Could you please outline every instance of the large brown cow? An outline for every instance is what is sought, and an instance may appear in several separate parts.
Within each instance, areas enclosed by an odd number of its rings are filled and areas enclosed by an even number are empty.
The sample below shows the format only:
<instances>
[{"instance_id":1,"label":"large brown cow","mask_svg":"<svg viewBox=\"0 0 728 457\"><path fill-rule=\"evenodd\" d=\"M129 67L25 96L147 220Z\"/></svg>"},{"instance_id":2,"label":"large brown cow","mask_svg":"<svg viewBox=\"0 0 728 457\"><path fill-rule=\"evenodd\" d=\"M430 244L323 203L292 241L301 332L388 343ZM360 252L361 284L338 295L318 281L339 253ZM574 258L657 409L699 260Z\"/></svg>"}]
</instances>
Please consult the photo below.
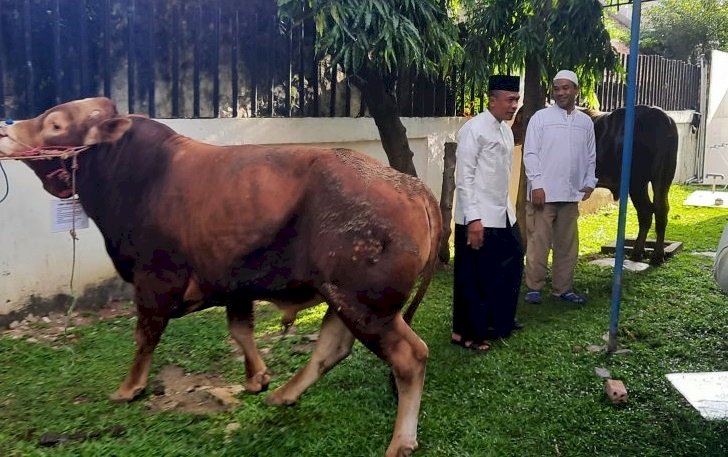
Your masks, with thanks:
<instances>
[{"instance_id":1,"label":"large brown cow","mask_svg":"<svg viewBox=\"0 0 728 457\"><path fill-rule=\"evenodd\" d=\"M36 118L11 125L1 131L0 150L4 155L23 155L42 146L90 145L78 158L76 188L84 209L102 231L108 253L122 278L134 284L138 319L136 333L137 350L131 370L112 398L129 402L145 389L153 352L169 320L210 305L226 305L230 332L245 353L247 390L257 393L266 389L270 377L253 339L253 300L270 300L282 307L288 318L301 308L325 301L329 304L315 349L308 364L266 399L271 405L293 404L311 384L349 354L355 337L392 367L399 398L397 418L387 456L407 456L417 447L416 432L428 348L407 324L430 282L437 257L442 221L436 200L421 182L353 151L320 149L308 147L212 146L179 135L164 125L148 119L118 115L111 99L91 98L55 106ZM63 198L71 196L68 159L27 161L50 193ZM419 276L421 284L404 317L400 313Z\"/></svg>"},{"instance_id":2,"label":"large brown cow","mask_svg":"<svg viewBox=\"0 0 728 457\"><path fill-rule=\"evenodd\" d=\"M655 220L656 242L651 262L657 264L664 262L664 242L669 209L668 193L675 173L677 163L678 135L675 123L661 108L637 104L635 114L635 124L631 176L629 193L638 216L639 230L632 251L631 259L637 261L643 259L647 236L652 224L653 213ZM615 200L619 199L619 192L624 134L625 108L620 108L609 113L590 110L583 110L594 121L597 154L596 167L597 186L610 190ZM519 109L512 127L517 144L523 144L522 117ZM653 197L650 201L648 184L652 185Z\"/></svg>"}]
</instances>

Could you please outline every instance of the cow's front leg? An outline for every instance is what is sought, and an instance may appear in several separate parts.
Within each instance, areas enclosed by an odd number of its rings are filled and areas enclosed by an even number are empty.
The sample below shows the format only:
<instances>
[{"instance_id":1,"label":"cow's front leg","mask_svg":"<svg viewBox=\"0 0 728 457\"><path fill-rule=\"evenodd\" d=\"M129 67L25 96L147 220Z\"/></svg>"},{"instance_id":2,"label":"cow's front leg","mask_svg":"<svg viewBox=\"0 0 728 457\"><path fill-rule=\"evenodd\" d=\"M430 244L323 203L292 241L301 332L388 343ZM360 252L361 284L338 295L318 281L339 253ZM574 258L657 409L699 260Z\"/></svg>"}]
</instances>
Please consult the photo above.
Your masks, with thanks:
<instances>
[{"instance_id":1,"label":"cow's front leg","mask_svg":"<svg viewBox=\"0 0 728 457\"><path fill-rule=\"evenodd\" d=\"M137 324L135 332L136 350L132 366L127 376L116 392L111 395L110 399L115 402L125 402L132 401L140 395L146 387L153 353L160 340L161 336L169 321L174 304L179 304L186 282L176 278L172 281L168 278L159 278L142 273L135 273L135 299L137 310Z\"/></svg>"},{"instance_id":2,"label":"cow's front leg","mask_svg":"<svg viewBox=\"0 0 728 457\"><path fill-rule=\"evenodd\" d=\"M135 332L136 348L135 357L130 371L116 392L109 397L113 402L126 402L134 400L143 392L146 387L153 352L159 341L168 321L167 317L150 316L139 313L137 325Z\"/></svg>"},{"instance_id":3,"label":"cow's front leg","mask_svg":"<svg viewBox=\"0 0 728 457\"><path fill-rule=\"evenodd\" d=\"M246 370L246 378L245 390L251 393L258 393L267 390L270 380L270 375L266 366L257 348L254 338L254 319L253 315L252 302L246 301L241 303L227 304L227 315L230 334L237 343L244 353Z\"/></svg>"}]
</instances>

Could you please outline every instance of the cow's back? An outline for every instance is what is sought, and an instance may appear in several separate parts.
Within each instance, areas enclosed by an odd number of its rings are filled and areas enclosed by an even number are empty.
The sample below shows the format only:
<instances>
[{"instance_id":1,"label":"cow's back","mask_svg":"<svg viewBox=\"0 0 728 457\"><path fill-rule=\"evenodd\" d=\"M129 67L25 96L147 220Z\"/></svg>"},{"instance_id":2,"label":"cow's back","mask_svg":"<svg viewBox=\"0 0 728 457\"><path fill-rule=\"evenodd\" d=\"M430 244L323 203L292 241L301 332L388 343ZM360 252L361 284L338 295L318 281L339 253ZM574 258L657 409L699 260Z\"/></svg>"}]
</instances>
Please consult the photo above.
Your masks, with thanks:
<instances>
[{"instance_id":1,"label":"cow's back","mask_svg":"<svg viewBox=\"0 0 728 457\"><path fill-rule=\"evenodd\" d=\"M678 138L676 125L672 119L660 108L637 104L635 108L635 120L632 165L632 181L670 183L674 176L676 166ZM611 112L592 115L594 123L597 154L597 167L596 174L600 185L618 193L621 170L626 112L625 108L620 108Z\"/></svg>"},{"instance_id":2,"label":"cow's back","mask_svg":"<svg viewBox=\"0 0 728 457\"><path fill-rule=\"evenodd\" d=\"M408 294L414 280L411 273L420 271L430 254L428 209L433 207L434 198L420 180L398 172L368 157L353 151L290 146L251 146L217 147L180 139L160 191L166 198L156 198L152 212L163 232L175 240L184 256L206 287L216 289L249 289L261 295L290 288L314 286L323 282L350 283L358 289L381 295L383 285L402 284L394 293ZM400 270L405 277L392 279Z\"/></svg>"}]
</instances>

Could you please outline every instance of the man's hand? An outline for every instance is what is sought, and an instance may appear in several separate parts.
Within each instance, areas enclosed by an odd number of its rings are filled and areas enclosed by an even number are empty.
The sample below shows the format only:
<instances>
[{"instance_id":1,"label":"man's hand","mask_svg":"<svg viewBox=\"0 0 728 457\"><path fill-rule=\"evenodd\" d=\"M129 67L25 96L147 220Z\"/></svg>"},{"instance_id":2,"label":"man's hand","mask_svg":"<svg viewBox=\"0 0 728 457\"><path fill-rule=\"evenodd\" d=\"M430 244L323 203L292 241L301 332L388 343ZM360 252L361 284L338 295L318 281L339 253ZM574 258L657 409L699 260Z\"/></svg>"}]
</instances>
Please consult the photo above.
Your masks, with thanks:
<instances>
[{"instance_id":1,"label":"man's hand","mask_svg":"<svg viewBox=\"0 0 728 457\"><path fill-rule=\"evenodd\" d=\"M483 244L484 233L483 226L480 220L476 220L468 223L468 233L467 244L472 248L476 250L480 249Z\"/></svg>"},{"instance_id":2,"label":"man's hand","mask_svg":"<svg viewBox=\"0 0 728 457\"><path fill-rule=\"evenodd\" d=\"M531 194L531 203L538 207L544 206L545 202L545 192L543 188L539 188L537 189L532 189Z\"/></svg>"},{"instance_id":3,"label":"man's hand","mask_svg":"<svg viewBox=\"0 0 728 457\"><path fill-rule=\"evenodd\" d=\"M584 201L588 199L591 195L594 189L595 188L593 188L586 186L584 188L580 189L580 192L583 192L584 194L582 201Z\"/></svg>"}]
</instances>

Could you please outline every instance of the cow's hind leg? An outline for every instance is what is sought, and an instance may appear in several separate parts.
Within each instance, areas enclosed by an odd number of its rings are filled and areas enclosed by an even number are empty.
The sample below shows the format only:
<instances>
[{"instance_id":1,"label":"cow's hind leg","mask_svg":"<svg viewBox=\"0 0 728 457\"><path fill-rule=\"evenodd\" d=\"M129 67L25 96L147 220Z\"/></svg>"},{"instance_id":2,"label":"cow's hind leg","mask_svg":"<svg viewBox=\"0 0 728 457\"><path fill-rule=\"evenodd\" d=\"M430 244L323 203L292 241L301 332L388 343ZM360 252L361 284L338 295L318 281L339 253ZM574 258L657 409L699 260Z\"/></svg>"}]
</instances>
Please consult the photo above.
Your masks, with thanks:
<instances>
[{"instance_id":1,"label":"cow's hind leg","mask_svg":"<svg viewBox=\"0 0 728 457\"><path fill-rule=\"evenodd\" d=\"M151 273L137 272L135 276L135 299L137 310L137 325L135 331L136 350L134 360L129 373L115 393L110 396L111 400L117 402L132 401L142 393L146 387L153 353L160 340L161 336L169 321L172 309L181 302L182 295L186 284L186 278L170 277L161 277Z\"/></svg>"},{"instance_id":2,"label":"cow's hind leg","mask_svg":"<svg viewBox=\"0 0 728 457\"><path fill-rule=\"evenodd\" d=\"M246 374L246 378L245 390L251 393L258 393L267 390L270 380L270 376L267 368L257 348L254 338L254 322L252 302L246 301L227 305L227 315L230 334L243 351L245 359Z\"/></svg>"},{"instance_id":3,"label":"cow's hind leg","mask_svg":"<svg viewBox=\"0 0 728 457\"><path fill-rule=\"evenodd\" d=\"M630 258L634 261L641 261L644 255L647 236L652 224L652 219L654 211L654 206L649 197L647 183L645 183L634 186L630 192L630 196L637 213L638 219L639 229L637 238L634 244L632 254Z\"/></svg>"},{"instance_id":4,"label":"cow's hind leg","mask_svg":"<svg viewBox=\"0 0 728 457\"><path fill-rule=\"evenodd\" d=\"M654 196L655 230L656 234L656 241L654 251L651 259L651 263L657 265L664 262L664 251L665 237L669 208L669 201L668 196L670 183L668 182L666 186L653 186Z\"/></svg>"},{"instance_id":5,"label":"cow's hind leg","mask_svg":"<svg viewBox=\"0 0 728 457\"><path fill-rule=\"evenodd\" d=\"M400 313L392 315L376 317L371 314L367 306L357 302L354 294L347 293L331 284L326 284L324 295L331 307L333 307L356 336L368 348L391 366L397 388L398 400L397 415L392 439L386 452L386 457L398 457L409 456L417 447L416 437L419 411L424 382L426 362L428 355L428 349L426 345L405 322Z\"/></svg>"},{"instance_id":6,"label":"cow's hind leg","mask_svg":"<svg viewBox=\"0 0 728 457\"><path fill-rule=\"evenodd\" d=\"M285 384L278 388L267 397L266 402L272 405L290 405L295 403L303 392L320 378L324 374L349 355L354 341L354 336L336 314L329 308L325 315L314 351L308 363L300 370Z\"/></svg>"}]
</instances>

